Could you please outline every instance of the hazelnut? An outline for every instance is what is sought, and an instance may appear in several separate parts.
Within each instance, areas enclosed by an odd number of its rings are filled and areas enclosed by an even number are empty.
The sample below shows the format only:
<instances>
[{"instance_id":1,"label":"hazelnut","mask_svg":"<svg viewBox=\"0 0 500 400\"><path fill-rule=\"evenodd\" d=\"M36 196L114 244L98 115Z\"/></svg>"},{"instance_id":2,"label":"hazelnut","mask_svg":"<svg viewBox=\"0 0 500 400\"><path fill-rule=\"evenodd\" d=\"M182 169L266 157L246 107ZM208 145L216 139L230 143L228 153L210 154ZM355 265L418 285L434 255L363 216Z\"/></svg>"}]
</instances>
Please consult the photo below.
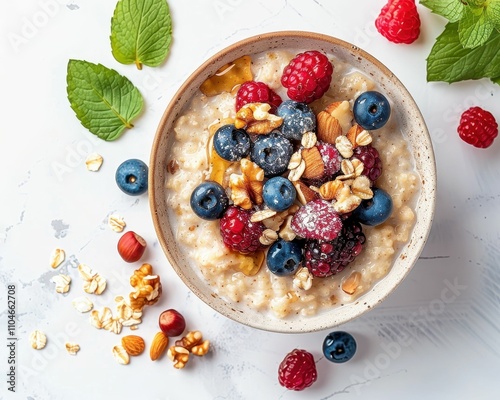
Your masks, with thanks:
<instances>
[{"instance_id":1,"label":"hazelnut","mask_svg":"<svg viewBox=\"0 0 500 400\"><path fill-rule=\"evenodd\" d=\"M146 248L146 241L139 235L132 231L127 231L119 240L117 246L118 252L124 261L131 263L139 260L142 256Z\"/></svg>"}]
</instances>

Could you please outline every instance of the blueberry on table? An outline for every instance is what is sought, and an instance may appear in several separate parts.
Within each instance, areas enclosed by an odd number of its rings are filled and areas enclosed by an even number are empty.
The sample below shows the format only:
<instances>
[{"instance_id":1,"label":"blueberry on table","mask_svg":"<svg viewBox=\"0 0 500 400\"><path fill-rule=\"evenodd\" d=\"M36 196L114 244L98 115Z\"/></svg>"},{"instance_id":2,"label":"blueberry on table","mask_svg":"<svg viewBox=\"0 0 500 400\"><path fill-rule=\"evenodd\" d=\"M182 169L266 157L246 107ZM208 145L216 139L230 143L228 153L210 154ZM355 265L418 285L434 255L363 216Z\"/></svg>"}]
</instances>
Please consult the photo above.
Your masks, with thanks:
<instances>
[{"instance_id":1,"label":"blueberry on table","mask_svg":"<svg viewBox=\"0 0 500 400\"><path fill-rule=\"evenodd\" d=\"M279 239L270 246L267 254L266 261L268 269L274 274L278 276L286 276L293 275L298 269L303 258L302 245L299 241L286 241L282 239Z\"/></svg>"},{"instance_id":2,"label":"blueberry on table","mask_svg":"<svg viewBox=\"0 0 500 400\"><path fill-rule=\"evenodd\" d=\"M354 355L356 351L357 347L356 341L352 335L346 332L342 331L336 331L330 333L325 337L322 348L324 356L330 361L336 363L343 363L349 361Z\"/></svg>"},{"instance_id":3,"label":"blueberry on table","mask_svg":"<svg viewBox=\"0 0 500 400\"><path fill-rule=\"evenodd\" d=\"M267 135L259 135L253 146L250 154L251 160L264 170L265 177L270 177L279 175L286 171L288 165L293 152L293 147L290 141L276 131L274 131Z\"/></svg>"},{"instance_id":4,"label":"blueberry on table","mask_svg":"<svg viewBox=\"0 0 500 400\"><path fill-rule=\"evenodd\" d=\"M291 181L281 176L277 176L267 180L263 187L263 199L265 204L272 210L280 212L286 210L294 203L296 196L296 190Z\"/></svg>"},{"instance_id":5,"label":"blueberry on table","mask_svg":"<svg viewBox=\"0 0 500 400\"><path fill-rule=\"evenodd\" d=\"M373 193L373 197L367 200L363 200L359 206L354 210L353 215L359 222L365 225L374 226L381 224L388 219L392 212L393 208L393 204L391 196L387 192L382 189L373 187L372 189Z\"/></svg>"},{"instance_id":6,"label":"blueberry on table","mask_svg":"<svg viewBox=\"0 0 500 400\"><path fill-rule=\"evenodd\" d=\"M142 160L136 159L129 159L120 164L116 171L115 180L119 188L125 193L129 195L136 196L145 193L148 189L148 167Z\"/></svg>"},{"instance_id":7,"label":"blueberry on table","mask_svg":"<svg viewBox=\"0 0 500 400\"><path fill-rule=\"evenodd\" d=\"M210 181L206 181L197 186L193 191L190 198L190 204L193 211L200 218L207 220L213 220L220 219L229 205L229 199L223 187L216 182Z\"/></svg>"},{"instance_id":8,"label":"blueberry on table","mask_svg":"<svg viewBox=\"0 0 500 400\"><path fill-rule=\"evenodd\" d=\"M228 161L237 161L247 156L250 153L251 141L249 136L244 129L237 129L232 123L219 128L214 135L213 144L215 150L220 157Z\"/></svg>"},{"instance_id":9,"label":"blueberry on table","mask_svg":"<svg viewBox=\"0 0 500 400\"><path fill-rule=\"evenodd\" d=\"M354 120L365 130L375 130L384 126L390 117L391 109L389 102L385 96L379 92L375 91L367 91L358 96L355 101L353 107Z\"/></svg>"},{"instance_id":10,"label":"blueberry on table","mask_svg":"<svg viewBox=\"0 0 500 400\"><path fill-rule=\"evenodd\" d=\"M277 115L284 119L280 130L282 135L291 140L301 140L303 134L309 131L314 131L316 127L316 117L313 111L307 104L298 102L291 100L286 100L277 108Z\"/></svg>"}]
</instances>

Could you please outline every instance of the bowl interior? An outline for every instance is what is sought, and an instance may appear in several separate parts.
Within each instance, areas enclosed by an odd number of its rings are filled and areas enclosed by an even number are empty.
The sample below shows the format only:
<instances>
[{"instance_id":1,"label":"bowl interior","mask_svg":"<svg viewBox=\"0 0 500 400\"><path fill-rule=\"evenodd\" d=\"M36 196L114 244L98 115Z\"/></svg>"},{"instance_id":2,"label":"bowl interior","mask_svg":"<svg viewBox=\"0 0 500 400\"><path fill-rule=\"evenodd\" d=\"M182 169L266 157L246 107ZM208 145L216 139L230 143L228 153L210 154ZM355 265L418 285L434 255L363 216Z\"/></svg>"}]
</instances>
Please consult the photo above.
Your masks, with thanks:
<instances>
[{"instance_id":1,"label":"bowl interior","mask_svg":"<svg viewBox=\"0 0 500 400\"><path fill-rule=\"evenodd\" d=\"M182 85L168 106L160 122L153 145L150 162L149 185L150 206L157 236L170 263L176 272L192 292L218 312L236 321L256 328L278 332L308 332L331 328L351 320L377 305L402 281L416 261L424 245L431 227L435 205L436 173L434 157L431 141L425 123L419 110L413 99L401 82L383 65L373 57L355 46L335 38L315 33L287 31L264 34L249 38L232 45L216 54L199 67ZM279 320L268 315L228 302L216 294L214 290L204 281L190 264L174 237L167 209L165 184L169 150L174 138L173 129L174 123L203 81L216 72L219 67L239 57L269 50L282 48L302 50L315 49L332 54L339 59L353 65L376 81L382 91L392 99L393 110L402 129L406 132L410 148L415 157L416 168L421 178L421 188L416 206L417 219L410 242L404 246L399 257L387 275L357 301L308 318Z\"/></svg>"}]
</instances>

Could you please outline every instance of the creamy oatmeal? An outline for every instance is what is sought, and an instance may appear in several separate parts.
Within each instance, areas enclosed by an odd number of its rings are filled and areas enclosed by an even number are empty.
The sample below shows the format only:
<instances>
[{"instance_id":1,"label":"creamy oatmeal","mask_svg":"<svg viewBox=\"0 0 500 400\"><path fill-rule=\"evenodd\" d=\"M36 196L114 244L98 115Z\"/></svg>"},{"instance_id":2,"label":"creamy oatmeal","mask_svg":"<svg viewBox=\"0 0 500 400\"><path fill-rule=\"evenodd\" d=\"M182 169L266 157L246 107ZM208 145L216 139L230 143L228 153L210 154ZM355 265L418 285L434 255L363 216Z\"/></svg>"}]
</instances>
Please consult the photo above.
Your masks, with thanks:
<instances>
[{"instance_id":1,"label":"creamy oatmeal","mask_svg":"<svg viewBox=\"0 0 500 400\"><path fill-rule=\"evenodd\" d=\"M198 91L175 124L175 141L171 149L169 171L166 182L168 204L175 229L175 237L200 273L221 297L263 312L271 311L277 318L291 318L296 315L307 316L354 301L386 275L397 258L402 247L410 238L415 221L414 207L419 188L419 177L414 167L413 157L407 146L404 134L397 125L397 117L393 115L383 128L370 132L373 146L378 150L382 164L382 175L376 180L376 186L385 190L392 196L393 208L391 216L382 224L374 227L362 225L366 241L360 254L340 273L325 278L313 277L301 268L294 276L280 277L271 273L258 256L247 256L228 250L223 243L219 228L219 221L209 221L201 219L193 213L190 204L190 196L196 186L211 177L213 166L211 162L211 135L214 125L228 118L235 118L234 93L223 93L209 97ZM352 108L352 102L360 93L377 88L375 83L351 66L331 57L334 70L331 87L324 96L310 105L316 114L333 102L347 100ZM283 98L287 98L280 82L280 72L297 53L277 51L253 56L251 67L254 80L266 83ZM240 173L239 163L228 163L222 172L226 186L231 173Z\"/></svg>"}]
</instances>

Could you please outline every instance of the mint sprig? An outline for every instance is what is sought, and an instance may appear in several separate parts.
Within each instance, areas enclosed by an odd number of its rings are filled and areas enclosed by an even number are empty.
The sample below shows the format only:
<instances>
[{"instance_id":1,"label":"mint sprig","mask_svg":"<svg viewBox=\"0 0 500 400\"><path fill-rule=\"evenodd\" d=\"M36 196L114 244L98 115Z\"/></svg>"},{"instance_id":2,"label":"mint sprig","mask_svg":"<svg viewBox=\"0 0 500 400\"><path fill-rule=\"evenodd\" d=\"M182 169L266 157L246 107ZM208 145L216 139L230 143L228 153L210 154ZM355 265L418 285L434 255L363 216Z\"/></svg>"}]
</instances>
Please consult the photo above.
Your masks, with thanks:
<instances>
[{"instance_id":1,"label":"mint sprig","mask_svg":"<svg viewBox=\"0 0 500 400\"><path fill-rule=\"evenodd\" d=\"M489 78L494 82L500 84L500 0L470 0L466 1L458 0L421 0L421 4L429 8L433 12L446 18L450 21L446 26L444 31L436 40L427 60L427 81L443 81L451 83L463 80Z\"/></svg>"},{"instance_id":2,"label":"mint sprig","mask_svg":"<svg viewBox=\"0 0 500 400\"><path fill-rule=\"evenodd\" d=\"M142 69L142 64L153 67L160 65L165 59L168 54L172 38L172 29L170 11L166 0L119 0L116 6L111 22L111 42L112 54L117 61L124 64L130 64L135 63L138 69Z\"/></svg>"},{"instance_id":3,"label":"mint sprig","mask_svg":"<svg viewBox=\"0 0 500 400\"><path fill-rule=\"evenodd\" d=\"M133 127L132 121L139 115L143 106L143 98L139 91L128 79L117 72L102 65L80 60L69 60L67 68L67 93L71 107L84 127L100 138L109 141L117 139L125 129Z\"/></svg>"}]
</instances>

